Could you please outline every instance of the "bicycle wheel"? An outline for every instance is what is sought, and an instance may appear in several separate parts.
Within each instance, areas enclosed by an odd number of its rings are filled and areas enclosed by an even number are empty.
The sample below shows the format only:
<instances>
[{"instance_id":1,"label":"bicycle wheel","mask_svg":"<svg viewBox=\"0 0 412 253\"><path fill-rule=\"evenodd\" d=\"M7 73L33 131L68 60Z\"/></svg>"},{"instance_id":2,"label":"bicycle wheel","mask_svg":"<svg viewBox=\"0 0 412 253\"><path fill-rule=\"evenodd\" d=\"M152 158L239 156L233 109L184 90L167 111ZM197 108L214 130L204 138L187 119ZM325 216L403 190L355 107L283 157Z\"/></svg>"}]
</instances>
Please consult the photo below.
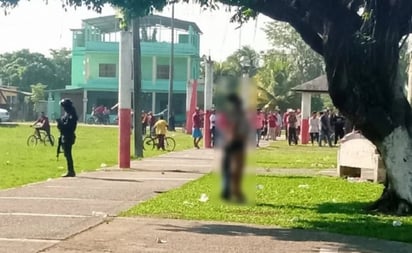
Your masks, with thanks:
<instances>
[{"instance_id":1,"label":"bicycle wheel","mask_svg":"<svg viewBox=\"0 0 412 253\"><path fill-rule=\"evenodd\" d=\"M155 141L152 137L148 136L146 136L143 140L143 149L146 150L153 150L155 147Z\"/></svg>"},{"instance_id":2,"label":"bicycle wheel","mask_svg":"<svg viewBox=\"0 0 412 253\"><path fill-rule=\"evenodd\" d=\"M54 137L51 133L50 135L50 139L48 138L47 134L43 132L41 135L41 141L45 144L43 145L48 145L52 146L50 142L50 140L51 138L51 140L54 145L55 141Z\"/></svg>"},{"instance_id":3,"label":"bicycle wheel","mask_svg":"<svg viewBox=\"0 0 412 253\"><path fill-rule=\"evenodd\" d=\"M38 141L36 136L34 135L30 135L27 140L27 144L29 147L33 147L37 145L37 141Z\"/></svg>"},{"instance_id":4,"label":"bicycle wheel","mask_svg":"<svg viewBox=\"0 0 412 253\"><path fill-rule=\"evenodd\" d=\"M174 139L171 137L166 137L165 140L165 149L170 152L173 151L174 151L175 147L176 144Z\"/></svg>"}]
</instances>

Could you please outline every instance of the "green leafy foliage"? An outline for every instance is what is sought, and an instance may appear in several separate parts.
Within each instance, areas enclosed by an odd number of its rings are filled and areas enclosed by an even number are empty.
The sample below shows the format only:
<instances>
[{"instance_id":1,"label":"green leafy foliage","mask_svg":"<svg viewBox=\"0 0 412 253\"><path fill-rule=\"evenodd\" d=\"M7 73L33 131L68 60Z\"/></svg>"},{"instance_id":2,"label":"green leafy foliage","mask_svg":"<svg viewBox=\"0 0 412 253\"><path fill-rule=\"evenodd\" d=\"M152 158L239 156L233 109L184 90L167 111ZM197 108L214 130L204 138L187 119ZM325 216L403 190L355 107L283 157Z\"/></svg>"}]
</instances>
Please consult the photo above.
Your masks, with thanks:
<instances>
[{"instance_id":1,"label":"green leafy foliage","mask_svg":"<svg viewBox=\"0 0 412 253\"><path fill-rule=\"evenodd\" d=\"M31 85L31 90L32 94L29 98L30 102L32 102L34 106L33 108L34 112L40 112L40 102L44 100L45 98L45 89L47 86L40 83L38 83L34 85Z\"/></svg>"},{"instance_id":2,"label":"green leafy foliage","mask_svg":"<svg viewBox=\"0 0 412 253\"><path fill-rule=\"evenodd\" d=\"M43 54L37 53L33 53L26 49L10 53L5 53L0 55L0 77L5 85L17 86L24 91L30 91L33 84L41 83L45 85L50 89L64 88L66 85L70 85L71 77L71 54L70 50L64 48L59 50L50 50L51 58L47 58Z\"/></svg>"},{"instance_id":3,"label":"green leafy foliage","mask_svg":"<svg viewBox=\"0 0 412 253\"><path fill-rule=\"evenodd\" d=\"M302 40L300 36L291 26L286 23L278 22L270 22L264 30L272 47L263 57L264 61L263 67L257 72L256 79L259 91L258 98L258 103L260 107L272 108L278 107L282 110L289 108L300 108L300 95L290 90L294 87L317 77L324 73L324 67L322 58L318 55ZM314 107L313 109L319 110L324 106L319 96L314 96L312 100Z\"/></svg>"}]
</instances>

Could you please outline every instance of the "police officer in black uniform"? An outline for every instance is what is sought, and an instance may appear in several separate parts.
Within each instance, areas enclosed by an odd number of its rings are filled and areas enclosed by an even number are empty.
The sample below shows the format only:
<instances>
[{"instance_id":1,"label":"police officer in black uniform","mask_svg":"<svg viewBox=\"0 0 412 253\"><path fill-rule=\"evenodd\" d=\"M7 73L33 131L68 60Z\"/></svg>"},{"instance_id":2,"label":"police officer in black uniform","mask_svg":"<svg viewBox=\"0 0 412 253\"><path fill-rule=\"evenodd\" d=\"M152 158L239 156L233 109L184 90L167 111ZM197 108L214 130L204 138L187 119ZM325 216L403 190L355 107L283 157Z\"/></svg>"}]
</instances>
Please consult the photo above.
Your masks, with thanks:
<instances>
[{"instance_id":1,"label":"police officer in black uniform","mask_svg":"<svg viewBox=\"0 0 412 253\"><path fill-rule=\"evenodd\" d=\"M71 100L67 98L61 100L60 104L65 112L61 118L57 120L57 126L61 134L60 136L59 143L62 147L67 161L67 174L62 177L75 177L75 173L74 168L72 154L72 147L75 142L75 132L77 125L78 117L75 109Z\"/></svg>"}]
</instances>

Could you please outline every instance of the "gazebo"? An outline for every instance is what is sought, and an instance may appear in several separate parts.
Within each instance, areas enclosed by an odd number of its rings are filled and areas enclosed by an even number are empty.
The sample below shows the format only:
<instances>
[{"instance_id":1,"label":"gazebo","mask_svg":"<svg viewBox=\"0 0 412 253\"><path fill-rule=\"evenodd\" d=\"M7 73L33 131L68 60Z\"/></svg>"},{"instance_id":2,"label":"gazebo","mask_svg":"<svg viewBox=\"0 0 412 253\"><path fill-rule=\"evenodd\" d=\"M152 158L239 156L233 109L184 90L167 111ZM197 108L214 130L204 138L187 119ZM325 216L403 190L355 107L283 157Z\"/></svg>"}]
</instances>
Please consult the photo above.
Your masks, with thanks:
<instances>
[{"instance_id":1,"label":"gazebo","mask_svg":"<svg viewBox=\"0 0 412 253\"><path fill-rule=\"evenodd\" d=\"M302 118L301 127L301 135L300 137L302 144L307 144L309 141L309 119L311 115L311 95L321 93L328 93L328 84L327 80L326 75L323 75L305 83L299 85L291 89L296 92L302 93L301 108L301 114Z\"/></svg>"}]
</instances>

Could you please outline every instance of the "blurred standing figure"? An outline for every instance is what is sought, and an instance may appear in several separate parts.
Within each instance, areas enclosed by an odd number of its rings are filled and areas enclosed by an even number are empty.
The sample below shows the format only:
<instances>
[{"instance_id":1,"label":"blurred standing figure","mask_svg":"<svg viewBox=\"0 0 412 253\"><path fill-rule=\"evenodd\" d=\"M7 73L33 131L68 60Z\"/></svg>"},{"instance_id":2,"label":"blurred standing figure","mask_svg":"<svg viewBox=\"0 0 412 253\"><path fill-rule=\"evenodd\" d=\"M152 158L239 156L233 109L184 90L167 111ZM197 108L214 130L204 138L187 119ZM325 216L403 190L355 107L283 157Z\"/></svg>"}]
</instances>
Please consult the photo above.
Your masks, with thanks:
<instances>
[{"instance_id":1,"label":"blurred standing figure","mask_svg":"<svg viewBox=\"0 0 412 253\"><path fill-rule=\"evenodd\" d=\"M249 132L248 121L242 107L242 102L238 95L232 94L227 96L227 107L223 115L224 126L222 130L224 133L224 144L222 165L223 185L221 196L224 200L233 200L236 202L244 202L245 198L241 188L241 184L245 162L246 149Z\"/></svg>"},{"instance_id":2,"label":"blurred standing figure","mask_svg":"<svg viewBox=\"0 0 412 253\"><path fill-rule=\"evenodd\" d=\"M300 109L296 109L296 111L295 115L297 120L296 125L296 136L297 140L299 139L301 128L301 123L302 117Z\"/></svg>"},{"instance_id":3,"label":"blurred standing figure","mask_svg":"<svg viewBox=\"0 0 412 253\"><path fill-rule=\"evenodd\" d=\"M67 174L62 177L75 177L75 172L73 163L72 152L72 147L75 142L76 137L75 132L77 125L78 117L75 109L71 100L67 98L61 100L60 104L65 112L61 118L57 120L57 126L61 134L59 138L59 146L62 146L67 163Z\"/></svg>"},{"instance_id":4,"label":"blurred standing figure","mask_svg":"<svg viewBox=\"0 0 412 253\"><path fill-rule=\"evenodd\" d=\"M142 111L141 117L142 125L142 135L146 135L146 131L148 123L148 115L144 112L146 111Z\"/></svg>"},{"instance_id":5,"label":"blurred standing figure","mask_svg":"<svg viewBox=\"0 0 412 253\"><path fill-rule=\"evenodd\" d=\"M332 147L330 135L331 131L329 115L329 111L325 111L320 113L320 133L319 142L319 146L322 146L322 142L325 138L326 139L330 147Z\"/></svg>"},{"instance_id":6,"label":"blurred standing figure","mask_svg":"<svg viewBox=\"0 0 412 253\"><path fill-rule=\"evenodd\" d=\"M292 141L296 146L298 142L297 135L297 123L298 121L294 110L291 110L289 113L287 120L288 132L288 144L291 145Z\"/></svg>"},{"instance_id":7,"label":"blurred standing figure","mask_svg":"<svg viewBox=\"0 0 412 253\"><path fill-rule=\"evenodd\" d=\"M210 122L210 131L211 147L215 148L216 138L217 140L216 132L217 134L216 125L216 110L214 109L212 109L211 114L209 118Z\"/></svg>"},{"instance_id":8,"label":"blurred standing figure","mask_svg":"<svg viewBox=\"0 0 412 253\"><path fill-rule=\"evenodd\" d=\"M151 111L148 114L148 120L150 135L154 135L155 134L154 131L154 127L153 129L155 122L156 124L156 120L155 117Z\"/></svg>"},{"instance_id":9,"label":"blurred standing figure","mask_svg":"<svg viewBox=\"0 0 412 253\"><path fill-rule=\"evenodd\" d=\"M345 119L341 114L339 111L334 118L334 131L335 133L334 144L337 145L338 140L342 139L344 137L345 133L344 134Z\"/></svg>"},{"instance_id":10,"label":"blurred standing figure","mask_svg":"<svg viewBox=\"0 0 412 253\"><path fill-rule=\"evenodd\" d=\"M317 116L317 112L313 111L315 112L312 112L312 117L310 117L309 122L309 131L311 139L312 146L314 143L314 141L319 142L319 126L320 124L319 119Z\"/></svg>"},{"instance_id":11,"label":"blurred standing figure","mask_svg":"<svg viewBox=\"0 0 412 253\"><path fill-rule=\"evenodd\" d=\"M289 115L289 112L293 109L287 109L287 110L283 115L283 124L285 131L285 137L287 141L288 139L288 124L287 120Z\"/></svg>"},{"instance_id":12,"label":"blurred standing figure","mask_svg":"<svg viewBox=\"0 0 412 253\"><path fill-rule=\"evenodd\" d=\"M274 112L269 112L268 121L268 127L269 131L268 138L269 136L272 141L275 141L277 136L276 129L277 131L277 119L276 114L272 113Z\"/></svg>"},{"instance_id":13,"label":"blurred standing figure","mask_svg":"<svg viewBox=\"0 0 412 253\"><path fill-rule=\"evenodd\" d=\"M257 109L257 112L255 117L255 121L256 139L256 147L259 147L261 137L264 126L265 118L261 110L262 109Z\"/></svg>"},{"instance_id":14,"label":"blurred standing figure","mask_svg":"<svg viewBox=\"0 0 412 253\"><path fill-rule=\"evenodd\" d=\"M192 116L193 128L192 132L193 142L195 148L200 149L199 143L203 137L202 130L201 132L202 122L202 115L200 112L199 106L198 108L197 106L195 112Z\"/></svg>"},{"instance_id":15,"label":"blurred standing figure","mask_svg":"<svg viewBox=\"0 0 412 253\"><path fill-rule=\"evenodd\" d=\"M276 126L276 136L279 137L281 136L282 122L282 117L279 110L278 109L275 111L275 115L277 119Z\"/></svg>"}]
</instances>

